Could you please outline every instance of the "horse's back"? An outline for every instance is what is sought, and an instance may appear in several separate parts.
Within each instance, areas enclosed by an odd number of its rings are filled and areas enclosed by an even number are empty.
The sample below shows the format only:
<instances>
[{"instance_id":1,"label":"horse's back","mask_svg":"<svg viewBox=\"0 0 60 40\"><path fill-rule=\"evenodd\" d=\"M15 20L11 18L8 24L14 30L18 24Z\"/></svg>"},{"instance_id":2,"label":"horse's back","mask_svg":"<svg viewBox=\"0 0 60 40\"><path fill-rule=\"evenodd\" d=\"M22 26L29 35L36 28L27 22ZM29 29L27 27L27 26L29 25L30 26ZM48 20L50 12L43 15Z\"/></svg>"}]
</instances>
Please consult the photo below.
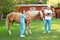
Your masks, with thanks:
<instances>
[{"instance_id":1,"label":"horse's back","mask_svg":"<svg viewBox=\"0 0 60 40\"><path fill-rule=\"evenodd\" d=\"M19 23L20 19L20 15L22 14L17 12L13 12L8 14L9 18L8 18L10 22L14 21Z\"/></svg>"}]
</instances>

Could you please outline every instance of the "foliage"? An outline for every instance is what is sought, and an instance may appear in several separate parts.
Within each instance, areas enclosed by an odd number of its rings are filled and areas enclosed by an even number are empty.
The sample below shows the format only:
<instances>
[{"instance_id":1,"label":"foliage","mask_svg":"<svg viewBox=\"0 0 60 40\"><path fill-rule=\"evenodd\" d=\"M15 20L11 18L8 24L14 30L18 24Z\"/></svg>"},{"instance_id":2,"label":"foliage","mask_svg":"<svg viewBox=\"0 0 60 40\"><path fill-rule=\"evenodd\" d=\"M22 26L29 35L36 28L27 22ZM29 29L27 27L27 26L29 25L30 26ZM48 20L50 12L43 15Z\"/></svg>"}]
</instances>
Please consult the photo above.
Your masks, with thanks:
<instances>
[{"instance_id":1,"label":"foliage","mask_svg":"<svg viewBox=\"0 0 60 40\"><path fill-rule=\"evenodd\" d=\"M4 13L4 14L14 11L14 6L17 4L29 4L38 2L40 0L0 0L0 13ZM23 2L22 3L22 1L23 1Z\"/></svg>"},{"instance_id":2,"label":"foliage","mask_svg":"<svg viewBox=\"0 0 60 40\"><path fill-rule=\"evenodd\" d=\"M40 0L21 0L21 4L34 4L38 2Z\"/></svg>"},{"instance_id":3,"label":"foliage","mask_svg":"<svg viewBox=\"0 0 60 40\"><path fill-rule=\"evenodd\" d=\"M14 6L19 3L20 0L0 0L0 13L3 13L5 16L9 13L14 11Z\"/></svg>"},{"instance_id":4,"label":"foliage","mask_svg":"<svg viewBox=\"0 0 60 40\"><path fill-rule=\"evenodd\" d=\"M0 7L1 8L0 11L2 13L7 13L11 11L12 11L13 2L12 4L11 1L5 0L1 0L0 3L1 4Z\"/></svg>"},{"instance_id":5,"label":"foliage","mask_svg":"<svg viewBox=\"0 0 60 40\"><path fill-rule=\"evenodd\" d=\"M48 0L47 3L48 4L52 5L52 6L56 7L60 6L58 5L60 2L60 0Z\"/></svg>"},{"instance_id":6,"label":"foliage","mask_svg":"<svg viewBox=\"0 0 60 40\"><path fill-rule=\"evenodd\" d=\"M0 0L0 13L2 13L6 14L10 12L14 11L14 6L17 4L36 4L36 3L40 1L38 0ZM52 1L54 0L42 0L44 4L47 4L45 3L50 4L54 6L59 6L60 4L60 0L57 1L57 0Z\"/></svg>"},{"instance_id":7,"label":"foliage","mask_svg":"<svg viewBox=\"0 0 60 40\"><path fill-rule=\"evenodd\" d=\"M43 0L43 4L47 4L47 0Z\"/></svg>"}]
</instances>

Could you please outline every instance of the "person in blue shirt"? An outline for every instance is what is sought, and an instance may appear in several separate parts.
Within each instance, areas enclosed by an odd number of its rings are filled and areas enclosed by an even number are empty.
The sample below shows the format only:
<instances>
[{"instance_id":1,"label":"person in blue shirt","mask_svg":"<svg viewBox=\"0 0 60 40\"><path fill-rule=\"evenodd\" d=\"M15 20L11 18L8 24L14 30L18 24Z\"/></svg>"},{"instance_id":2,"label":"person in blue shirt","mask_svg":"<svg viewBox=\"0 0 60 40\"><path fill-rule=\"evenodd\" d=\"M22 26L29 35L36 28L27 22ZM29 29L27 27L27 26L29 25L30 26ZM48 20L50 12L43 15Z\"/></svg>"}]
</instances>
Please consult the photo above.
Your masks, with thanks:
<instances>
[{"instance_id":1,"label":"person in blue shirt","mask_svg":"<svg viewBox=\"0 0 60 40\"><path fill-rule=\"evenodd\" d=\"M25 30L25 20L26 18L24 14L25 12L25 10L22 10L22 12L20 16L20 37L25 37L25 35L23 35Z\"/></svg>"}]
</instances>

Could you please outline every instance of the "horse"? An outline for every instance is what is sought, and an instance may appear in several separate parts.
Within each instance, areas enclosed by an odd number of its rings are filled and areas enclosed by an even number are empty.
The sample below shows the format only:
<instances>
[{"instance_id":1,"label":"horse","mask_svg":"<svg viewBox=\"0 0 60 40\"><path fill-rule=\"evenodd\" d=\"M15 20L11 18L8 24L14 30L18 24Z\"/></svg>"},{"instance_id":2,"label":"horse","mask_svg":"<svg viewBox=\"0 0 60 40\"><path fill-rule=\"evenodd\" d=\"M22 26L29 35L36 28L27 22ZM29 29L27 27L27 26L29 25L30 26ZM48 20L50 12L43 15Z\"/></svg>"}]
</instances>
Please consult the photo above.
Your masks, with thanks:
<instances>
[{"instance_id":1,"label":"horse","mask_svg":"<svg viewBox=\"0 0 60 40\"><path fill-rule=\"evenodd\" d=\"M8 32L10 36L12 34L11 31L11 26L14 22L19 23L20 21L20 17L21 13L16 12L12 12L8 14L6 18L6 27L8 28ZM40 14L42 18L42 13L38 13L42 11L33 12L35 11L28 11L25 13L26 19L25 18L26 30L26 35L28 35L28 31L31 35L32 33L30 29L30 24L34 17L39 14L39 16Z\"/></svg>"}]
</instances>

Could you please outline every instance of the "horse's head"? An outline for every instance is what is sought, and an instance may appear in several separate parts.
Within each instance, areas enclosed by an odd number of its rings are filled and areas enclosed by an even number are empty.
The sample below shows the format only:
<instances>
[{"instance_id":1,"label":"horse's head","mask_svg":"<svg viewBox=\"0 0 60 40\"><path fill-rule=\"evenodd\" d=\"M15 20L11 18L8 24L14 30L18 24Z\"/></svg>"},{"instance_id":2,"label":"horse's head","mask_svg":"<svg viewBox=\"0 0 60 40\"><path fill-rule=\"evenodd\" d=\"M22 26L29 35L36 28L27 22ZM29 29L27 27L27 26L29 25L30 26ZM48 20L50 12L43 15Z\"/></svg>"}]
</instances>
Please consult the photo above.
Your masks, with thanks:
<instances>
[{"instance_id":1,"label":"horse's head","mask_svg":"<svg viewBox=\"0 0 60 40\"><path fill-rule=\"evenodd\" d=\"M25 22L29 24L30 23L32 19L31 19L30 15L25 13L26 18L25 21Z\"/></svg>"},{"instance_id":2,"label":"horse's head","mask_svg":"<svg viewBox=\"0 0 60 40\"><path fill-rule=\"evenodd\" d=\"M43 19L43 15L42 11L28 11L27 10L26 15L29 20L31 19L35 19L33 18L40 16L41 19Z\"/></svg>"},{"instance_id":3,"label":"horse's head","mask_svg":"<svg viewBox=\"0 0 60 40\"><path fill-rule=\"evenodd\" d=\"M26 20L31 20L31 16L29 14L25 14L26 16Z\"/></svg>"}]
</instances>

